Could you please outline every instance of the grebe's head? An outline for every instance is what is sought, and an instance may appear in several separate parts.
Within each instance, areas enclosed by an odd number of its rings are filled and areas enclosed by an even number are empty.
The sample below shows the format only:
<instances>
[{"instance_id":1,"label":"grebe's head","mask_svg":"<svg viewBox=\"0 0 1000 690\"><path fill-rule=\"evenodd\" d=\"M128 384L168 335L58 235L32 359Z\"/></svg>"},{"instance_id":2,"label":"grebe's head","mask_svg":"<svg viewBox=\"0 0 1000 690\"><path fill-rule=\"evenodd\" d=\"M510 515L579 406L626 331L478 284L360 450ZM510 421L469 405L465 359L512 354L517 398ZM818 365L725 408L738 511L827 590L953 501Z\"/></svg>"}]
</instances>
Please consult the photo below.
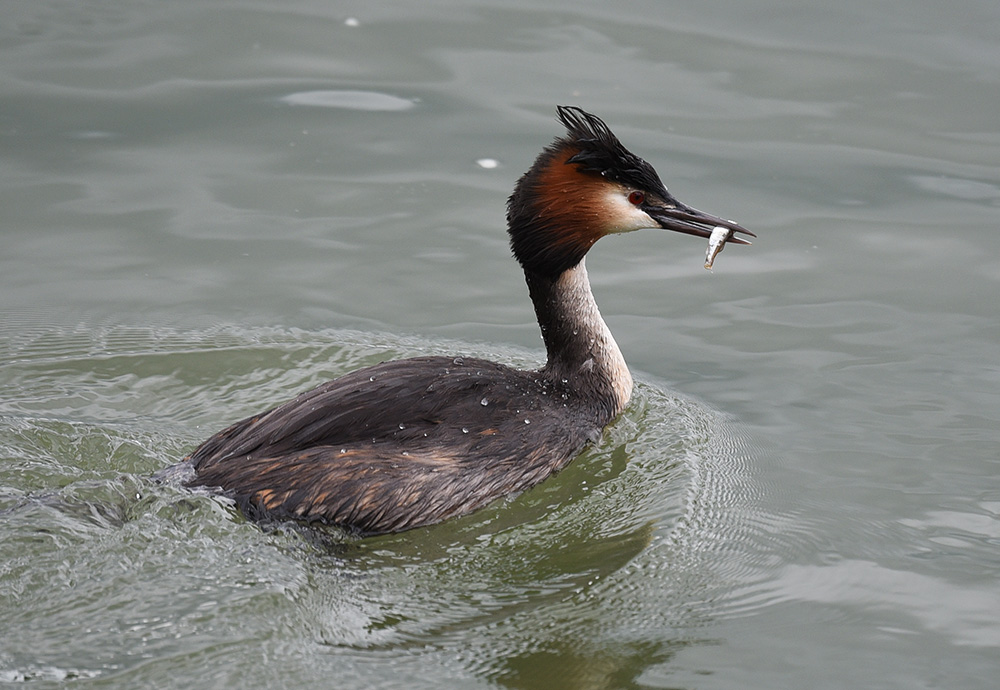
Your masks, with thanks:
<instances>
[{"instance_id":1,"label":"grebe's head","mask_svg":"<svg viewBox=\"0 0 1000 690\"><path fill-rule=\"evenodd\" d=\"M558 118L567 130L566 136L558 138L540 154L528 172L521 177L508 201L507 219L513 253L526 270L553 278L579 263L594 243L603 236L646 228L661 228L708 238L714 227L721 226L752 236L750 232L733 222L707 214L682 204L670 194L651 165L625 148L602 120L576 107L557 106ZM744 240L733 236L729 242L749 244Z\"/></svg>"}]
</instances>

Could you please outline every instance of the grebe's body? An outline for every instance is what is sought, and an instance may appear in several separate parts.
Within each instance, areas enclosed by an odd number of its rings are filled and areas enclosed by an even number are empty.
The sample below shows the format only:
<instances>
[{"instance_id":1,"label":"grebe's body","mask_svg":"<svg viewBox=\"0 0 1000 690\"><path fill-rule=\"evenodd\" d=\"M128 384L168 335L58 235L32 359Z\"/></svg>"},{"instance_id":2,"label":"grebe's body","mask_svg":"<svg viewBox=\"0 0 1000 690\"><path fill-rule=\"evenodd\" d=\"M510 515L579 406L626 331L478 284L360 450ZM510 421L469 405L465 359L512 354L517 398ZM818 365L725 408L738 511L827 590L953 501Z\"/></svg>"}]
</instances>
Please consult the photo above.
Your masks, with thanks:
<instances>
[{"instance_id":1,"label":"grebe's body","mask_svg":"<svg viewBox=\"0 0 1000 690\"><path fill-rule=\"evenodd\" d=\"M531 487L566 465L624 409L632 391L632 379L624 360L593 299L584 262L586 251L603 235L656 226L709 238L713 226L752 235L739 225L686 207L671 197L650 165L624 148L601 120L576 108L559 107L559 116L569 133L544 151L518 183L508 203L508 223L513 253L523 267L547 352L546 366L536 371L522 371L477 358L426 357L386 362L328 382L276 408L241 421L208 439L188 457L196 474L189 484L222 488L251 517L319 521L367 534L401 531L468 513L495 499Z\"/></svg>"}]
</instances>

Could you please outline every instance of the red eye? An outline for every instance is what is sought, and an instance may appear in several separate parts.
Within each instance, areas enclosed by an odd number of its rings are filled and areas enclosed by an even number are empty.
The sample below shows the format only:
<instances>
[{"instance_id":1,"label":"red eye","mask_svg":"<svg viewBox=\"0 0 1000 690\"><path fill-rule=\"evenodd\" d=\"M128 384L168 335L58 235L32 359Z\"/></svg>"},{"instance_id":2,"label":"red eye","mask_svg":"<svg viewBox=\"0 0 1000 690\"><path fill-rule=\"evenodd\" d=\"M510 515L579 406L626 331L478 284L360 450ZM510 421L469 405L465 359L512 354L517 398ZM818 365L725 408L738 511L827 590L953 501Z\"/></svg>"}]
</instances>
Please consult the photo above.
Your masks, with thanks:
<instances>
[{"instance_id":1,"label":"red eye","mask_svg":"<svg viewBox=\"0 0 1000 690\"><path fill-rule=\"evenodd\" d=\"M645 201L645 194L640 191L636 190L630 192L628 196L628 201L632 204L637 206L641 204Z\"/></svg>"}]
</instances>

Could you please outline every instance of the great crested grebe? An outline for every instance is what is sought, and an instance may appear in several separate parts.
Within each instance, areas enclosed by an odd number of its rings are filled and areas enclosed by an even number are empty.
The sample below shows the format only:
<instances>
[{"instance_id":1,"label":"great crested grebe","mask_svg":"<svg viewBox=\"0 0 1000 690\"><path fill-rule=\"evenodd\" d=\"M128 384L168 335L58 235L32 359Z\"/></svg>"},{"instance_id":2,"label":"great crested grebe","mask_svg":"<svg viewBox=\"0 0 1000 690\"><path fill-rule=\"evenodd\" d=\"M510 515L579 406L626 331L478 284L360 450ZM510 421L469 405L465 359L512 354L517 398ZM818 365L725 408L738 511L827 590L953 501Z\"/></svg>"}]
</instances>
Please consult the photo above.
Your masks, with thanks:
<instances>
[{"instance_id":1,"label":"great crested grebe","mask_svg":"<svg viewBox=\"0 0 1000 690\"><path fill-rule=\"evenodd\" d=\"M399 532L472 512L497 498L532 487L565 466L627 406L633 383L627 365L593 298L583 257L602 236L658 227L709 239L714 228L726 228L729 242L749 244L731 233L754 234L737 224L690 208L671 196L651 165L625 148L602 120L576 107L557 107L558 116L568 133L548 146L518 181L506 207L512 254L522 266L547 353L547 363L538 371L522 371L482 359L429 356L381 363L326 383L282 405L239 422L209 438L187 458L195 473L187 485L220 488L251 518L287 519L336 525L361 534Z\"/></svg>"}]
</instances>

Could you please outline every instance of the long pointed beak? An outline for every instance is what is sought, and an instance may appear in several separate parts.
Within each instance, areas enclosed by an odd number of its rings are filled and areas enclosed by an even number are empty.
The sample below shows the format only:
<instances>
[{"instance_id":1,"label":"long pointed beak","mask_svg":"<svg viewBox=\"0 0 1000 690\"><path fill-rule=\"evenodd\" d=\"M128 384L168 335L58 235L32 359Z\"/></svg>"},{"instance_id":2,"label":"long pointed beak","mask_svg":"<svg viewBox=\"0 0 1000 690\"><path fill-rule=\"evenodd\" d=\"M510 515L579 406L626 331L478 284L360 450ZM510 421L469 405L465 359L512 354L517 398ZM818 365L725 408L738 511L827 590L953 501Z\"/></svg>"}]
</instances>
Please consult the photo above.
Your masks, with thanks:
<instances>
[{"instance_id":1,"label":"long pointed beak","mask_svg":"<svg viewBox=\"0 0 1000 690\"><path fill-rule=\"evenodd\" d=\"M646 209L647 214L659 223L662 228L707 239L711 236L713 228L720 226L731 230L735 233L740 233L753 237L757 235L733 221L724 219L687 206L678 202L665 206L657 206ZM732 235L727 241L731 243L749 245L751 241Z\"/></svg>"}]
</instances>

